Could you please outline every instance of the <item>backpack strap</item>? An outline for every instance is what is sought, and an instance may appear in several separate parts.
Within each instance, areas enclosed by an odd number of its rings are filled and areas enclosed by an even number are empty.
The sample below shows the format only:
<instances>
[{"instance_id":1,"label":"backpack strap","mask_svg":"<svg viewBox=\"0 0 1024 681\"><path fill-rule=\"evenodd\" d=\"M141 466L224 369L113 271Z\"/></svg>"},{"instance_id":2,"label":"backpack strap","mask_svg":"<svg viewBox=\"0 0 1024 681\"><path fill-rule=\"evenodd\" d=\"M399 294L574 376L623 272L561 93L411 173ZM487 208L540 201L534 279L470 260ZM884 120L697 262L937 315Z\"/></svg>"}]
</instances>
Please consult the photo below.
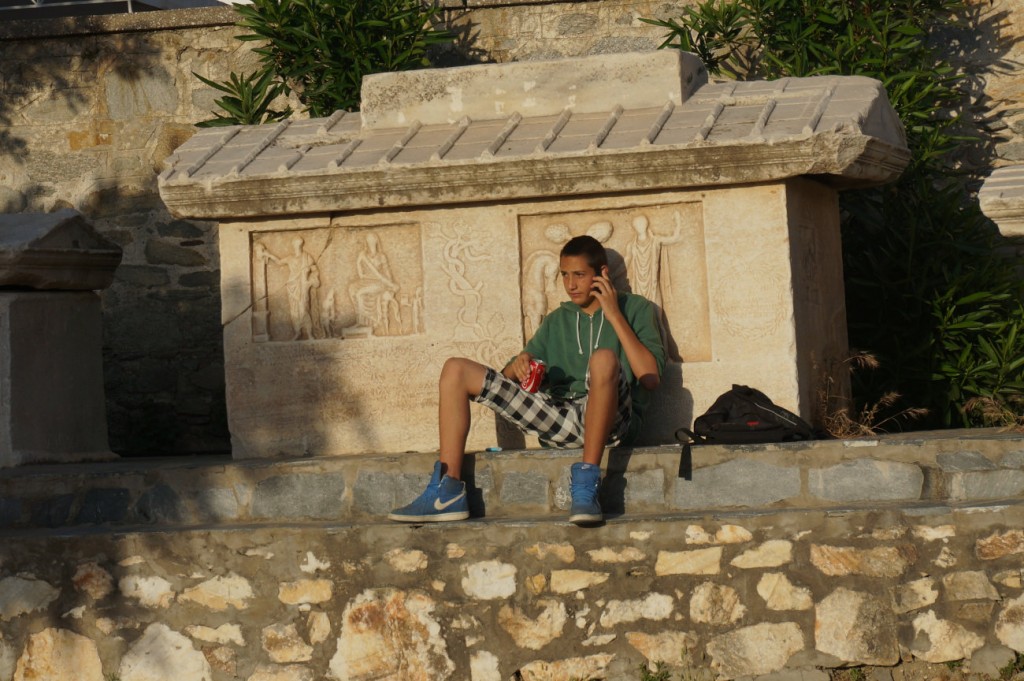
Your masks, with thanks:
<instances>
[{"instance_id":1,"label":"backpack strap","mask_svg":"<svg viewBox=\"0 0 1024 681\"><path fill-rule=\"evenodd\" d=\"M686 428L679 428L675 433L675 437L682 445L678 470L677 477L682 478L688 481L692 481L692 472L693 468L692 459L692 443L702 443L702 438ZM685 439L679 435L682 434L686 436Z\"/></svg>"}]
</instances>

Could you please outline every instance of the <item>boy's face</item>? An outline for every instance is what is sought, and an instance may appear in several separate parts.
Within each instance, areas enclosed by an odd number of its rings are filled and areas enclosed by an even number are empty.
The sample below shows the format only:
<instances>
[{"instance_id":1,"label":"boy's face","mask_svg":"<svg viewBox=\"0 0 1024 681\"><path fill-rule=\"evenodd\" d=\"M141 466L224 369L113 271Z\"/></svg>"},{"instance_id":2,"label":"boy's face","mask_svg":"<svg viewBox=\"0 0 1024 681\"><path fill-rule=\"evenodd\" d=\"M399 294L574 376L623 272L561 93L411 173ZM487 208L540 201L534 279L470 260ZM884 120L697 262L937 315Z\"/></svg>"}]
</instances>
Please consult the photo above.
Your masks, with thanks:
<instances>
[{"instance_id":1,"label":"boy's face","mask_svg":"<svg viewBox=\"0 0 1024 681\"><path fill-rule=\"evenodd\" d=\"M560 261L560 272L565 290L573 302L582 308L585 312L592 313L598 308L599 304L593 293L594 278L598 275L581 254L574 256L561 256Z\"/></svg>"}]
</instances>

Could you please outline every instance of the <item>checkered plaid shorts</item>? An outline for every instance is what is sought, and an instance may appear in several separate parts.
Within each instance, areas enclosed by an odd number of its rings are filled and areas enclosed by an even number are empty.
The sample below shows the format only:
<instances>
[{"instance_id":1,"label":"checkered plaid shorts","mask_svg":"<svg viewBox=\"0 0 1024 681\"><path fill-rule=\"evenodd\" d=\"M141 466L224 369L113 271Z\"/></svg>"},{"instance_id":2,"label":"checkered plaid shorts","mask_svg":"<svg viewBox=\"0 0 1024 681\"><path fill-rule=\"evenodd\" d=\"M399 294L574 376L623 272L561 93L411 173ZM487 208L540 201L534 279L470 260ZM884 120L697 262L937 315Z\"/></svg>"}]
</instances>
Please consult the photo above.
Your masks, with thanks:
<instances>
[{"instance_id":1,"label":"checkered plaid shorts","mask_svg":"<svg viewBox=\"0 0 1024 681\"><path fill-rule=\"evenodd\" d=\"M527 434L537 436L543 446L561 448L581 447L583 443L584 419L588 395L569 400L561 400L543 392L530 393L521 389L519 383L488 367L481 394L473 400L487 406ZM620 369L618 388L618 407L608 444L613 445L619 442L628 430L631 414L631 391L624 374Z\"/></svg>"}]
</instances>

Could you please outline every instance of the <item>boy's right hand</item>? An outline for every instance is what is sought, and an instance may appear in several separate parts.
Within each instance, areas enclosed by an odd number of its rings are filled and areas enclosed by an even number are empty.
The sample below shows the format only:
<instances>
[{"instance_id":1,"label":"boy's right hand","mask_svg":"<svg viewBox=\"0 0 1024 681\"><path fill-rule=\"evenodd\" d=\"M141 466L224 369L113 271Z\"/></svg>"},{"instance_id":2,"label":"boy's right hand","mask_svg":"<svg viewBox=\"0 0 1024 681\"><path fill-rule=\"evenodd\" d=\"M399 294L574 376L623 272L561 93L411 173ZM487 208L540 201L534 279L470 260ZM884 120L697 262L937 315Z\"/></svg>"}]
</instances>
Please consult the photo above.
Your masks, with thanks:
<instances>
[{"instance_id":1,"label":"boy's right hand","mask_svg":"<svg viewBox=\"0 0 1024 681\"><path fill-rule=\"evenodd\" d=\"M532 355L526 352L521 352L503 371L504 375L509 378L520 382L526 378L530 372L530 362Z\"/></svg>"}]
</instances>

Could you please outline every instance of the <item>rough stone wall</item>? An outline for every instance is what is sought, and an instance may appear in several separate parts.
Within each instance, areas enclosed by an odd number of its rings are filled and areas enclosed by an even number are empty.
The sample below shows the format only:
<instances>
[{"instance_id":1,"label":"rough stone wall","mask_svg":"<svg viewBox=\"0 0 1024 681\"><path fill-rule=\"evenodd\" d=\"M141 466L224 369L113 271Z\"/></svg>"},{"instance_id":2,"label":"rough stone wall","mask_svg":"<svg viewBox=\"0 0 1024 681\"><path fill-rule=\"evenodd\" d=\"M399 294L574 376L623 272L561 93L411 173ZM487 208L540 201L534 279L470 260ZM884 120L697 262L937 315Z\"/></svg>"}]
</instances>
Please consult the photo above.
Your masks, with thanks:
<instances>
[{"instance_id":1,"label":"rough stone wall","mask_svg":"<svg viewBox=\"0 0 1024 681\"><path fill-rule=\"evenodd\" d=\"M50 22L7 22L0 27L0 212L47 211L68 205L80 209L100 231L126 249L115 285L103 294L107 402L111 446L120 453L190 453L228 448L217 283L219 277L216 235L211 224L173 219L159 201L154 178L167 156L193 133L193 122L209 117L215 93L190 75L194 71L217 80L252 67L248 46L234 40L233 14L227 9L202 9ZM652 0L507 4L490 1L449 2L448 19L459 32L459 44L448 62L524 60L652 48L661 42L661 30L639 21L641 17L676 17L687 0L656 2ZM990 122L995 134L971 160L984 166L1024 161L1024 41L1024 0L972 0L982 30L950 42L977 79L978 106L994 106L999 113Z\"/></svg>"},{"instance_id":2,"label":"rough stone wall","mask_svg":"<svg viewBox=\"0 0 1024 681\"><path fill-rule=\"evenodd\" d=\"M1021 506L1004 505L792 512L638 519L591 531L560 523L462 524L441 529L386 526L276 527L52 537L5 537L0 575L0 679L67 681L215 681L502 680L639 679L638 664L664 662L693 679L762 679L766 681L827 681L834 669L870 665L877 681L901 681L914 663L966 663L965 670L994 677L1024 649L1024 606L1020 562L1024 549Z\"/></svg>"},{"instance_id":3,"label":"rough stone wall","mask_svg":"<svg viewBox=\"0 0 1024 681\"><path fill-rule=\"evenodd\" d=\"M1024 651L1024 439L994 429L962 435L694 448L691 481L677 477L678 447L612 451L603 488L621 502L602 527L582 528L565 523L568 465L580 451L503 453L476 457L471 498L483 500L486 511L471 521L421 526L382 522L383 513L421 491L431 455L299 459L283 463L217 461L215 456L144 467L135 462L19 468L0 480L0 681L231 681L519 681L640 680L639 663L668 663L675 679L770 681L932 681L955 666L994 679ZM873 668L844 679L838 670L861 666Z\"/></svg>"}]
</instances>

